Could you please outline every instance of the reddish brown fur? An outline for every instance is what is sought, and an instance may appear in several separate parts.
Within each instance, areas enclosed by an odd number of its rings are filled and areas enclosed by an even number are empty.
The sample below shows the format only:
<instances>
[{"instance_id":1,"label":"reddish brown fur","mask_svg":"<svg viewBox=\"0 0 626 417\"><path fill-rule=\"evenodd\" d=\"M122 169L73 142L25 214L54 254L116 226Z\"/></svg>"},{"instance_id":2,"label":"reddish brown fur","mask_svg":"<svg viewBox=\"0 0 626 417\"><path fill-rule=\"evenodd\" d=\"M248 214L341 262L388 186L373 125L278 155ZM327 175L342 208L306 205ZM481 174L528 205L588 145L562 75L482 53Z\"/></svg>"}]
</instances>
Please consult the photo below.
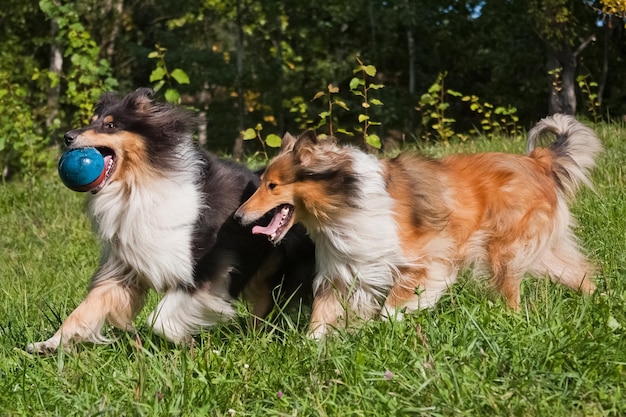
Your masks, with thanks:
<instances>
[{"instance_id":1,"label":"reddish brown fur","mask_svg":"<svg viewBox=\"0 0 626 417\"><path fill-rule=\"evenodd\" d=\"M428 248L435 238L443 236L453 244L447 257L451 268L466 266L469 260L483 261L472 252L478 251L468 239L480 233L486 233L488 237L484 243L488 263L493 274L492 283L503 295L511 308L518 309L520 305L519 285L524 271L508 271L507 265L526 243L533 246L535 240L541 240L554 231L557 211L558 189L551 174L552 160L550 152L544 149L535 151L533 157L499 153L489 153L474 155L454 155L444 159L439 163L434 163L419 156L403 155L400 166L385 161L390 180L388 184L388 192L397 202L395 215L400 237L406 256L410 259L423 259L437 255ZM415 225L412 219L420 207L421 202L413 198L411 190L415 188L415 179L420 177L432 180L433 188L445 190L428 209L427 213L441 213L447 215L445 222L435 221L422 225ZM399 307L414 298L414 288L423 288L428 278L422 268L404 270L403 278L393 289L386 305L393 307ZM582 258L580 264L569 266L578 273L578 279L562 281L570 287L588 293L593 291L595 287L590 278L595 269Z\"/></svg>"}]
</instances>

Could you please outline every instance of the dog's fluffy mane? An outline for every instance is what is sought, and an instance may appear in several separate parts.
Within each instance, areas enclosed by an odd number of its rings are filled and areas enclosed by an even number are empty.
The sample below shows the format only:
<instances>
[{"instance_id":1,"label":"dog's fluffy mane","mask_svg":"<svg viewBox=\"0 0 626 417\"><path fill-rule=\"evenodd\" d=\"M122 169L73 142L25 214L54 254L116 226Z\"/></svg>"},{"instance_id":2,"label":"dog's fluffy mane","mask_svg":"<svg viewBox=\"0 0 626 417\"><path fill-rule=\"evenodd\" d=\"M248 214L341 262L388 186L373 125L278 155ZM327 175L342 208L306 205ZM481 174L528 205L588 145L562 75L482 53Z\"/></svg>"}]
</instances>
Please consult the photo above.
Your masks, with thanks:
<instances>
[{"instance_id":1,"label":"dog's fluffy mane","mask_svg":"<svg viewBox=\"0 0 626 417\"><path fill-rule=\"evenodd\" d=\"M322 288L340 284L342 291L351 293L350 309L362 316L370 316L378 312L381 302L387 294L392 283L389 277L397 275L398 267L409 263L403 258L397 237L397 226L393 219L393 202L386 190L383 167L374 155L370 155L351 147L339 146L333 137L319 140L310 132L299 138L292 151L297 162L296 178L300 180L324 181L324 192L328 201L338 202L331 215L325 210L316 211L313 205L309 207L312 213L317 213L314 221L302 221L316 245L316 262L319 278L314 283L314 294ZM332 283L322 277L333 277L337 279ZM376 246L372 248L372 242L376 242ZM355 276L361 277L355 282Z\"/></svg>"}]
</instances>

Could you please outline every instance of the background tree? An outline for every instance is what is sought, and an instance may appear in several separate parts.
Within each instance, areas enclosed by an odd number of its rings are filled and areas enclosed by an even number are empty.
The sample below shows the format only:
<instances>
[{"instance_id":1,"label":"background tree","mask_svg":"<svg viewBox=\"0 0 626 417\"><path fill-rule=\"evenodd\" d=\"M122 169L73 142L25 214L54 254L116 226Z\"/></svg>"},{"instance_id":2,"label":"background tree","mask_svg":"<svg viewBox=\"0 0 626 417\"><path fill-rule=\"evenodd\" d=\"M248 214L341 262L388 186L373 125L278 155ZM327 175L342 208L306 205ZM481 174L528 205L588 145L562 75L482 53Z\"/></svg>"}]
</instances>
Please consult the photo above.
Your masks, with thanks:
<instances>
[{"instance_id":1,"label":"background tree","mask_svg":"<svg viewBox=\"0 0 626 417\"><path fill-rule=\"evenodd\" d=\"M597 18L589 12L589 6L583 2L573 2L569 0L533 0L528 3L529 11L537 33L544 43L546 54L546 67L549 77L549 114L555 113L576 114L577 104L575 89L576 83L576 71L579 57L586 47L596 39L593 27Z\"/></svg>"},{"instance_id":2,"label":"background tree","mask_svg":"<svg viewBox=\"0 0 626 417\"><path fill-rule=\"evenodd\" d=\"M444 72L446 88L480 99L481 104L515 107L521 125L527 127L548 113L558 111L593 117L622 117L626 112L626 43L622 3L611 0L572 1L568 0L401 0L393 2L370 0L282 3L269 0L154 0L140 4L122 0L77 0L71 3L55 0L8 0L0 12L0 119L0 159L5 177L11 172L26 171L54 161L45 150L60 142L57 132L80 123L102 91L116 89L122 93L147 85L158 61L149 57L159 46L165 53L160 59L170 68L181 68L189 77L189 84L169 85L180 93L182 103L197 110L202 119L199 140L206 147L242 158L258 150L257 142L242 142L241 130L260 126L262 134L294 132L319 124L319 115L328 104L311 98L332 83L348 108L334 113L336 123L354 131L361 102L348 91L357 57L377 69L373 82L385 85L375 93L384 104L370 111L383 125L371 127L379 137L391 136L410 140L422 137L419 113L415 110L422 96ZM446 111L456 122L455 129L468 132L480 124L480 117L464 101L451 99Z\"/></svg>"}]
</instances>

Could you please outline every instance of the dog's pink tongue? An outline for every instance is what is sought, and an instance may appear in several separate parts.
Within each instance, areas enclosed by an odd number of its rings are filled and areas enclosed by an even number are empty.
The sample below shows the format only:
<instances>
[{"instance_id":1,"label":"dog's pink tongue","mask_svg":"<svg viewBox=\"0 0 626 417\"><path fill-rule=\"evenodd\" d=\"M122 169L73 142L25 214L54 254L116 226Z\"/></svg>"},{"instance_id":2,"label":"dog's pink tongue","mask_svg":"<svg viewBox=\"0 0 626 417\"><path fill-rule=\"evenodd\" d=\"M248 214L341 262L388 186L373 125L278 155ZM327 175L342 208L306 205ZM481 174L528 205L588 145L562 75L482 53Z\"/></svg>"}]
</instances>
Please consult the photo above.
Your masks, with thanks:
<instances>
[{"instance_id":1,"label":"dog's pink tongue","mask_svg":"<svg viewBox=\"0 0 626 417\"><path fill-rule=\"evenodd\" d=\"M277 210L273 218L268 226L263 227L258 225L253 227L252 232L254 234L263 234L269 236L276 233L281 224L282 218L282 212L279 210Z\"/></svg>"}]
</instances>

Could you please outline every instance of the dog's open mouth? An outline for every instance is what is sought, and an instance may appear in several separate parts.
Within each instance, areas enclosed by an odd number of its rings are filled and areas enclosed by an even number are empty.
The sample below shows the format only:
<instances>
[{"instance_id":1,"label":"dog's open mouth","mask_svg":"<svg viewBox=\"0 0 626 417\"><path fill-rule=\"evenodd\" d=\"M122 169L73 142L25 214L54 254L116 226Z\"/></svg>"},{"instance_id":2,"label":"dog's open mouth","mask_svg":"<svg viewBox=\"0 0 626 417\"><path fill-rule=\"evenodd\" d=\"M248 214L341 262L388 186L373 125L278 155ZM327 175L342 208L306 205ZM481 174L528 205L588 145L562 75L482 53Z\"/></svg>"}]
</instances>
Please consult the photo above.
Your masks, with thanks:
<instances>
[{"instance_id":1,"label":"dog's open mouth","mask_svg":"<svg viewBox=\"0 0 626 417\"><path fill-rule=\"evenodd\" d=\"M292 223L292 218L294 211L294 206L287 204L275 207L273 216L268 226L254 226L252 230L252 234L262 234L267 236L272 243L278 243L286 234L291 227Z\"/></svg>"},{"instance_id":2,"label":"dog's open mouth","mask_svg":"<svg viewBox=\"0 0 626 417\"><path fill-rule=\"evenodd\" d=\"M104 165L105 175L103 180L94 188L90 190L92 194L96 194L104 188L108 182L116 167L116 157L115 153L111 148L105 147L95 147L102 155L104 159Z\"/></svg>"}]
</instances>

